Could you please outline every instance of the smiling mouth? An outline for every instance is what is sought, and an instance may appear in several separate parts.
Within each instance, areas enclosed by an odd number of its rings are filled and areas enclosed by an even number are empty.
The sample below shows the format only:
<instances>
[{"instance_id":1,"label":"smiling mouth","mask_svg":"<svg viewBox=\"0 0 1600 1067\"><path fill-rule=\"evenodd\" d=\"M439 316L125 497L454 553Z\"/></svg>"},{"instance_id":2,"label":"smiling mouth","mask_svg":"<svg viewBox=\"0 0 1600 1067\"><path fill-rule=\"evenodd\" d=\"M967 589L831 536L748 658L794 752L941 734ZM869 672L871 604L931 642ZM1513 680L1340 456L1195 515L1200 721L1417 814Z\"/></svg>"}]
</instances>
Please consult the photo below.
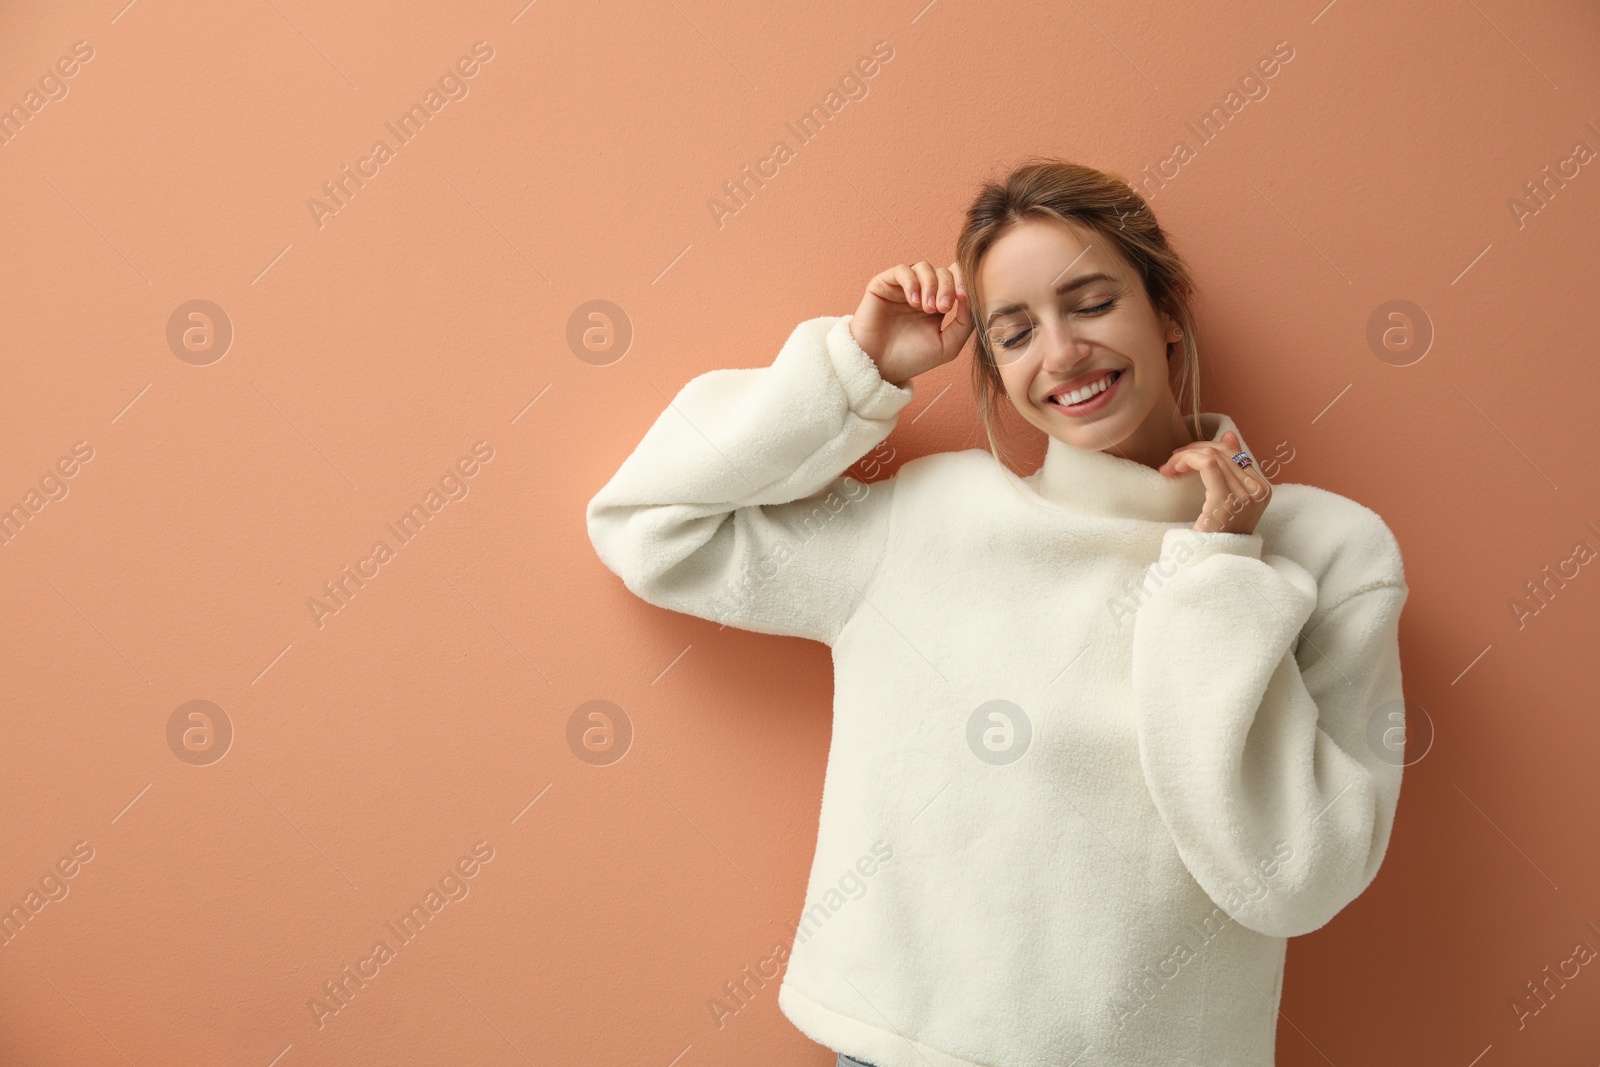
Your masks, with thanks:
<instances>
[{"instance_id":1,"label":"smiling mouth","mask_svg":"<svg viewBox=\"0 0 1600 1067\"><path fill-rule=\"evenodd\" d=\"M1076 403L1069 402L1066 398L1074 393L1047 397L1046 402L1069 411L1088 405L1113 387L1123 374L1122 370L1116 370L1101 379L1091 387L1093 391L1086 396L1081 396L1082 391L1073 391L1080 395L1081 399Z\"/></svg>"}]
</instances>

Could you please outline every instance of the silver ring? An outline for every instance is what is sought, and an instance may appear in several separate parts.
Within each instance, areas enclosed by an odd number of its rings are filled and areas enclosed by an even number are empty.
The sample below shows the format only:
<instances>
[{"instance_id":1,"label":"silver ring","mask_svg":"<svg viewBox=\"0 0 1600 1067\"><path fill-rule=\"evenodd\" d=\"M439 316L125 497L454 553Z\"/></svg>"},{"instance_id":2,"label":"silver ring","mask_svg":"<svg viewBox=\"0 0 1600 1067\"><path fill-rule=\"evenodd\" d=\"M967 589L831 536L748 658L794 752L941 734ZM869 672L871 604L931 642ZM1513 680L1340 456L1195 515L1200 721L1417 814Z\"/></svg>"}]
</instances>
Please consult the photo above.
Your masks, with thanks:
<instances>
[{"instance_id":1,"label":"silver ring","mask_svg":"<svg viewBox=\"0 0 1600 1067\"><path fill-rule=\"evenodd\" d=\"M1232 457L1234 461L1240 469L1250 467L1252 463L1251 457L1245 452L1241 451Z\"/></svg>"}]
</instances>

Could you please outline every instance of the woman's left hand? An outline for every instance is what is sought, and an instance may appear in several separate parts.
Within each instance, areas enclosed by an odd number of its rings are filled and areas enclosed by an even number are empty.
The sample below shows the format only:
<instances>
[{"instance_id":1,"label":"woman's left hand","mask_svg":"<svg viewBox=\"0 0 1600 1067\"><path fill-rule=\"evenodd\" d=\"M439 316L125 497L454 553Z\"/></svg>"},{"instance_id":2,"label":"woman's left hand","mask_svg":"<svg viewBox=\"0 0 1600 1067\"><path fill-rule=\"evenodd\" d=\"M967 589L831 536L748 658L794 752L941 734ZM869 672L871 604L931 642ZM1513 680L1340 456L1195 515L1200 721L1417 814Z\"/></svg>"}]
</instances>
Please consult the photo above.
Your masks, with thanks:
<instances>
[{"instance_id":1,"label":"woman's left hand","mask_svg":"<svg viewBox=\"0 0 1600 1067\"><path fill-rule=\"evenodd\" d=\"M1198 531L1252 534L1271 497L1271 485L1254 462L1242 469L1234 463L1233 455L1243 450L1237 435L1231 430L1224 433L1221 440L1196 441L1180 446L1158 470L1165 476L1174 476L1191 470L1200 472L1206 491L1204 510L1193 528Z\"/></svg>"}]
</instances>

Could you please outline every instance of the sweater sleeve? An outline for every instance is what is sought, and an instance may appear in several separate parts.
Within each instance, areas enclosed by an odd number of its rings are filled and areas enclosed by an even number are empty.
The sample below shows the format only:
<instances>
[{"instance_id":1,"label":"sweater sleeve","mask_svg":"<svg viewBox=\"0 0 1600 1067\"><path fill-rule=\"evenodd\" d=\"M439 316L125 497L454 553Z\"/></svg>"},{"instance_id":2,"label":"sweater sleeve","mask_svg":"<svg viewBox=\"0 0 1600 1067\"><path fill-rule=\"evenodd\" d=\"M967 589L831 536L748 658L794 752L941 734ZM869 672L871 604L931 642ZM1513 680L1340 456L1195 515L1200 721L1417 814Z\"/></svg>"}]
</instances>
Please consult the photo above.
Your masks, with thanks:
<instances>
[{"instance_id":1,"label":"sweater sleeve","mask_svg":"<svg viewBox=\"0 0 1600 1067\"><path fill-rule=\"evenodd\" d=\"M587 531L600 560L635 594L654 605L758 632L806 637L831 645L854 609L886 549L894 478L866 484L841 474L889 435L914 388L887 383L847 329L852 316L807 319L796 327L768 367L710 370L687 382L586 509Z\"/></svg>"},{"instance_id":2,"label":"sweater sleeve","mask_svg":"<svg viewBox=\"0 0 1600 1067\"><path fill-rule=\"evenodd\" d=\"M1213 901L1243 926L1268 936L1293 937L1321 928L1373 881L1388 845L1401 781L1401 761L1388 745L1403 711L1397 624L1407 592L1395 539L1381 523L1371 543L1379 548L1379 567L1319 611L1317 581L1301 566L1280 556L1263 556L1261 535L1169 530L1146 579L1157 587L1135 616L1132 667L1140 761L1152 797L1186 867Z\"/></svg>"}]
</instances>

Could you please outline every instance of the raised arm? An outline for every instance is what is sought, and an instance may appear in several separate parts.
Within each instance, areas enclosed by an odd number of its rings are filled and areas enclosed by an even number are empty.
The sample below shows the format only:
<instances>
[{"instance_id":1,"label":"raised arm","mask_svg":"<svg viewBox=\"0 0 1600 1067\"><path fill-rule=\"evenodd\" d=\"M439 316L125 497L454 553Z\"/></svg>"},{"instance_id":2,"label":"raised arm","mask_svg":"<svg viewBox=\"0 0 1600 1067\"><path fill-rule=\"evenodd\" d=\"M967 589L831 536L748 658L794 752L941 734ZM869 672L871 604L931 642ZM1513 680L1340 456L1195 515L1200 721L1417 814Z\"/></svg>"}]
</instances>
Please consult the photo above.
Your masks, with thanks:
<instances>
[{"instance_id":1,"label":"raised arm","mask_svg":"<svg viewBox=\"0 0 1600 1067\"><path fill-rule=\"evenodd\" d=\"M872 279L854 316L811 318L795 328L769 367L711 370L687 382L585 511L590 539L602 561L637 595L654 605L756 631L807 637L832 645L862 597L887 548L894 479L862 484L842 473L885 439L913 394L913 376L956 357L972 329L959 272L920 264L890 268Z\"/></svg>"},{"instance_id":2,"label":"raised arm","mask_svg":"<svg viewBox=\"0 0 1600 1067\"><path fill-rule=\"evenodd\" d=\"M1397 625L1407 594L1396 542L1381 522L1363 542L1373 547L1369 577L1341 591L1319 611L1317 583L1302 566L1278 556L1263 557L1261 535L1171 530L1151 579L1160 586L1136 614L1132 667L1141 763L1153 800L1187 868L1210 897L1241 925L1270 936L1298 936L1323 926L1373 881L1387 848L1401 784L1401 763L1390 749L1371 740L1374 718L1392 724L1403 708Z\"/></svg>"},{"instance_id":3,"label":"raised arm","mask_svg":"<svg viewBox=\"0 0 1600 1067\"><path fill-rule=\"evenodd\" d=\"M636 594L652 604L747 629L812 638L830 644L848 618L884 552L894 479L868 484L842 474L888 436L914 390L884 381L872 359L853 341L847 316L814 318L798 324L769 367L709 370L686 383L587 509L588 534L601 560Z\"/></svg>"}]
</instances>

